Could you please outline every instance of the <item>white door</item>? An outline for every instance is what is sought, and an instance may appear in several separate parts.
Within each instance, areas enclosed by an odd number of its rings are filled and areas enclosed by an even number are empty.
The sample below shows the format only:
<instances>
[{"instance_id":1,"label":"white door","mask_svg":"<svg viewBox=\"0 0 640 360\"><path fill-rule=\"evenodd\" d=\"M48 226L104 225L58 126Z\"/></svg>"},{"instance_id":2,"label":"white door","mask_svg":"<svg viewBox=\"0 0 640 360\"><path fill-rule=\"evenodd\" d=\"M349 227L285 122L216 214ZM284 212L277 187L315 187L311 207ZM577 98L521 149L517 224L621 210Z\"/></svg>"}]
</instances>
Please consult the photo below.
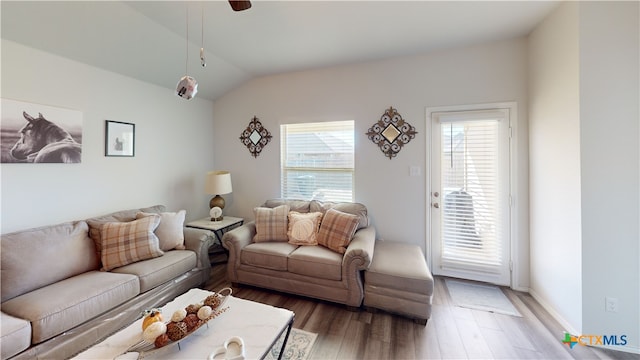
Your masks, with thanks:
<instances>
[{"instance_id":1,"label":"white door","mask_svg":"<svg viewBox=\"0 0 640 360\"><path fill-rule=\"evenodd\" d=\"M488 282L503 285L510 285L510 149L510 138L509 109L435 112L431 113L432 133L430 197L431 201L431 228L432 270L435 274Z\"/></svg>"}]
</instances>

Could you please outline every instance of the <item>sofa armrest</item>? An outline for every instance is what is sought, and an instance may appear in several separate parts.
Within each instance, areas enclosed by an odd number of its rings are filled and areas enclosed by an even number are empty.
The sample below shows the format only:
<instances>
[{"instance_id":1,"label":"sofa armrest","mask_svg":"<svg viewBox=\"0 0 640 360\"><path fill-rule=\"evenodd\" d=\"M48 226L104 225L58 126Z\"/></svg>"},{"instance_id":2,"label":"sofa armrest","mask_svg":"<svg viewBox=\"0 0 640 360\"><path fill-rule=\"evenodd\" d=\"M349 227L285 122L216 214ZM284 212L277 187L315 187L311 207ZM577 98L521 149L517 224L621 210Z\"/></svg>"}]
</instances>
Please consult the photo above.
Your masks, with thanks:
<instances>
[{"instance_id":1,"label":"sofa armrest","mask_svg":"<svg viewBox=\"0 0 640 360\"><path fill-rule=\"evenodd\" d=\"M197 266L201 269L210 269L211 267L208 252L211 245L213 245L213 239L208 231L194 228L184 227L185 248L188 250L195 251L197 258ZM210 270L205 272L208 274Z\"/></svg>"},{"instance_id":2,"label":"sofa armrest","mask_svg":"<svg viewBox=\"0 0 640 360\"><path fill-rule=\"evenodd\" d=\"M374 226L368 226L357 231L350 243L343 257L342 268L343 276L342 280L349 292L348 298L346 304L350 306L359 307L364 297L364 286L362 276L362 271L368 269L374 256L375 236L376 234Z\"/></svg>"},{"instance_id":3,"label":"sofa armrest","mask_svg":"<svg viewBox=\"0 0 640 360\"><path fill-rule=\"evenodd\" d=\"M229 252L227 271L227 276L229 281L233 282L237 281L237 269L240 265L240 257L242 249L249 244L253 243L253 239L256 233L255 221L252 221L225 233L222 238L222 244Z\"/></svg>"},{"instance_id":4,"label":"sofa armrest","mask_svg":"<svg viewBox=\"0 0 640 360\"><path fill-rule=\"evenodd\" d=\"M353 266L355 270L367 270L373 258L375 243L375 236L376 234L374 226L369 226L359 230L356 232L345 253L343 259L343 269L348 270L349 266Z\"/></svg>"}]
</instances>

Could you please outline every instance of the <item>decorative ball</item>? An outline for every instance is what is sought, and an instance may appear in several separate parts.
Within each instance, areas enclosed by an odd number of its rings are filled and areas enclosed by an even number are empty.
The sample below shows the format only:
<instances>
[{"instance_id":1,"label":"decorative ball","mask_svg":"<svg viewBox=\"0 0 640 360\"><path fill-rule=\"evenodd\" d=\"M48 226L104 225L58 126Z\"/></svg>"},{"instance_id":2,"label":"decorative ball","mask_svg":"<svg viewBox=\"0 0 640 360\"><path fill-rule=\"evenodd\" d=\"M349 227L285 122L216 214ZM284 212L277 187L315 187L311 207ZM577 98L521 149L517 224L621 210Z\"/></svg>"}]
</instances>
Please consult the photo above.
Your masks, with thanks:
<instances>
[{"instance_id":1,"label":"decorative ball","mask_svg":"<svg viewBox=\"0 0 640 360\"><path fill-rule=\"evenodd\" d=\"M204 305L211 307L213 309L217 308L220 305L221 301L217 294L215 294L208 296L204 301Z\"/></svg>"},{"instance_id":2,"label":"decorative ball","mask_svg":"<svg viewBox=\"0 0 640 360\"><path fill-rule=\"evenodd\" d=\"M194 330L200 325L200 321L196 314L190 314L185 317L184 322L186 324L187 328L187 332L190 332Z\"/></svg>"},{"instance_id":3,"label":"decorative ball","mask_svg":"<svg viewBox=\"0 0 640 360\"><path fill-rule=\"evenodd\" d=\"M146 342L153 343L154 343L157 337L161 335L166 333L167 329L167 327L163 322L159 321L151 324L144 330L143 334L143 338Z\"/></svg>"},{"instance_id":4,"label":"decorative ball","mask_svg":"<svg viewBox=\"0 0 640 360\"><path fill-rule=\"evenodd\" d=\"M167 325L167 329L166 333L171 341L178 341L185 337L188 331L187 330L187 325L183 322L172 322L168 324Z\"/></svg>"},{"instance_id":5,"label":"decorative ball","mask_svg":"<svg viewBox=\"0 0 640 360\"><path fill-rule=\"evenodd\" d=\"M206 320L212 315L213 311L211 307L205 305L200 308L197 314L198 318L201 320Z\"/></svg>"},{"instance_id":6,"label":"decorative ball","mask_svg":"<svg viewBox=\"0 0 640 360\"><path fill-rule=\"evenodd\" d=\"M184 309L179 309L174 312L171 318L171 321L174 322L179 322L184 320L184 319L187 315L187 311Z\"/></svg>"},{"instance_id":7,"label":"decorative ball","mask_svg":"<svg viewBox=\"0 0 640 360\"><path fill-rule=\"evenodd\" d=\"M159 336L155 339L154 345L156 348L160 348L167 345L170 341L170 340L167 334L166 333Z\"/></svg>"},{"instance_id":8,"label":"decorative ball","mask_svg":"<svg viewBox=\"0 0 640 360\"><path fill-rule=\"evenodd\" d=\"M188 306L185 309L188 315L189 314L197 314L198 311L202 305L198 304L192 304Z\"/></svg>"}]
</instances>

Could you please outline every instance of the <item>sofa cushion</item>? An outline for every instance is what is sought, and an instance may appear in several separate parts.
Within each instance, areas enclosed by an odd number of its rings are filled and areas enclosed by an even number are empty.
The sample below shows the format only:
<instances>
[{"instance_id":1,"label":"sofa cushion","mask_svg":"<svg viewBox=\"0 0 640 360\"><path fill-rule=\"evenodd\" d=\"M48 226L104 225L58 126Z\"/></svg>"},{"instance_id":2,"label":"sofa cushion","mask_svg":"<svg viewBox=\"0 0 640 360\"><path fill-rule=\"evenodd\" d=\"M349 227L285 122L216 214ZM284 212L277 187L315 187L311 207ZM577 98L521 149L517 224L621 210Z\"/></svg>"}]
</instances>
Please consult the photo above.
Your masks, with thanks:
<instances>
[{"instance_id":1,"label":"sofa cushion","mask_svg":"<svg viewBox=\"0 0 640 360\"><path fill-rule=\"evenodd\" d=\"M335 209L329 209L325 214L321 223L318 235L318 242L319 244L339 253L344 254L358 226L359 218L357 215L350 214L339 211Z\"/></svg>"},{"instance_id":2,"label":"sofa cushion","mask_svg":"<svg viewBox=\"0 0 640 360\"><path fill-rule=\"evenodd\" d=\"M321 246L301 246L289 255L288 264L288 270L289 272L312 277L338 281L342 279L342 264L343 256L336 252Z\"/></svg>"},{"instance_id":3,"label":"sofa cushion","mask_svg":"<svg viewBox=\"0 0 640 360\"><path fill-rule=\"evenodd\" d=\"M186 214L186 210L181 210L177 212L165 212L159 213L161 219L160 223L155 231L155 233L159 240L159 246L162 251L168 251L174 249L183 250L185 249L184 242L184 223ZM136 219L152 215L153 213L140 212L136 214Z\"/></svg>"},{"instance_id":4,"label":"sofa cushion","mask_svg":"<svg viewBox=\"0 0 640 360\"><path fill-rule=\"evenodd\" d=\"M166 207L163 205L156 205L150 207L135 209L124 210L93 218L87 219L87 223L89 224L89 235L95 244L98 258L101 258L101 235L102 227L105 223L112 222L129 222L135 220L137 212L152 213L160 213L166 211Z\"/></svg>"},{"instance_id":5,"label":"sofa cushion","mask_svg":"<svg viewBox=\"0 0 640 360\"><path fill-rule=\"evenodd\" d=\"M1 246L0 267L2 276L1 287L1 296L2 302L28 292L78 274L99 269L99 261L95 254L95 247L88 235L88 225L83 221L36 228L3 235L0 239Z\"/></svg>"},{"instance_id":6,"label":"sofa cushion","mask_svg":"<svg viewBox=\"0 0 640 360\"><path fill-rule=\"evenodd\" d=\"M126 223L118 222L107 223L103 225L101 235L101 250L102 270L106 271L135 262L160 256L164 254L159 247L159 240L153 231L158 227L160 220L160 215L153 215Z\"/></svg>"},{"instance_id":7,"label":"sofa cushion","mask_svg":"<svg viewBox=\"0 0 640 360\"><path fill-rule=\"evenodd\" d=\"M163 256L142 261L116 268L111 272L136 275L139 279L140 283L140 292L143 293L159 285L175 278L187 272L196 267L197 259L195 252L187 250L174 250L165 252Z\"/></svg>"},{"instance_id":8,"label":"sofa cushion","mask_svg":"<svg viewBox=\"0 0 640 360\"><path fill-rule=\"evenodd\" d=\"M256 234L254 237L254 242L281 241L288 241L287 233L288 227L288 214L290 209L288 205L281 205L274 208L258 207L254 208Z\"/></svg>"},{"instance_id":9,"label":"sofa cushion","mask_svg":"<svg viewBox=\"0 0 640 360\"><path fill-rule=\"evenodd\" d=\"M1 358L6 359L28 348L31 343L31 327L30 322L25 320L14 317L2 312L0 315L0 345L1 343L0 350Z\"/></svg>"},{"instance_id":10,"label":"sofa cushion","mask_svg":"<svg viewBox=\"0 0 640 360\"><path fill-rule=\"evenodd\" d=\"M290 211L295 211L301 213L306 213L310 212L310 202L306 200L300 200L278 199L269 199L261 206L265 207L272 208L283 205L287 205L290 207Z\"/></svg>"},{"instance_id":11,"label":"sofa cushion","mask_svg":"<svg viewBox=\"0 0 640 360\"><path fill-rule=\"evenodd\" d=\"M290 244L297 245L317 245L317 235L323 214L319 212L309 213L301 213L293 211L290 211L288 217L288 230L287 234Z\"/></svg>"},{"instance_id":12,"label":"sofa cushion","mask_svg":"<svg viewBox=\"0 0 640 360\"><path fill-rule=\"evenodd\" d=\"M245 246L242 250L240 258L241 264L259 267L274 270L287 271L287 258L289 254L295 250L298 246L283 242L274 242L270 243L255 243Z\"/></svg>"},{"instance_id":13,"label":"sofa cushion","mask_svg":"<svg viewBox=\"0 0 640 360\"><path fill-rule=\"evenodd\" d=\"M343 212L355 215L357 215L359 219L358 228L359 229L367 227L369 224L368 214L366 206L360 203L344 202L322 202L315 200L311 201L309 206L310 212L314 212L318 211L324 213L330 209L334 209Z\"/></svg>"},{"instance_id":14,"label":"sofa cushion","mask_svg":"<svg viewBox=\"0 0 640 360\"><path fill-rule=\"evenodd\" d=\"M72 328L136 296L139 292L139 282L137 277L133 275L94 271L90 271L33 291L2 303L2 311L16 317L31 321L32 328L32 343L37 344Z\"/></svg>"}]
</instances>

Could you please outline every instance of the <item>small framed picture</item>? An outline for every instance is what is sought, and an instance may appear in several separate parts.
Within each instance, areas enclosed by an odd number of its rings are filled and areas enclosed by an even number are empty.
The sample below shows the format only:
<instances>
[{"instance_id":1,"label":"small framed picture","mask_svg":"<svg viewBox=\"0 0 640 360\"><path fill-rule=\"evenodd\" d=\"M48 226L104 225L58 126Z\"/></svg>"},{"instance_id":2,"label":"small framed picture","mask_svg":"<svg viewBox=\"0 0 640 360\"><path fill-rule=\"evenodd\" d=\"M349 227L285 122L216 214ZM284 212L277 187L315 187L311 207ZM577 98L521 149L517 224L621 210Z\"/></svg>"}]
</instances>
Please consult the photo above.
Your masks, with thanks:
<instances>
[{"instance_id":1,"label":"small framed picture","mask_svg":"<svg viewBox=\"0 0 640 360\"><path fill-rule=\"evenodd\" d=\"M105 156L133 157L135 154L135 124L115 121L106 120L105 135Z\"/></svg>"}]
</instances>

